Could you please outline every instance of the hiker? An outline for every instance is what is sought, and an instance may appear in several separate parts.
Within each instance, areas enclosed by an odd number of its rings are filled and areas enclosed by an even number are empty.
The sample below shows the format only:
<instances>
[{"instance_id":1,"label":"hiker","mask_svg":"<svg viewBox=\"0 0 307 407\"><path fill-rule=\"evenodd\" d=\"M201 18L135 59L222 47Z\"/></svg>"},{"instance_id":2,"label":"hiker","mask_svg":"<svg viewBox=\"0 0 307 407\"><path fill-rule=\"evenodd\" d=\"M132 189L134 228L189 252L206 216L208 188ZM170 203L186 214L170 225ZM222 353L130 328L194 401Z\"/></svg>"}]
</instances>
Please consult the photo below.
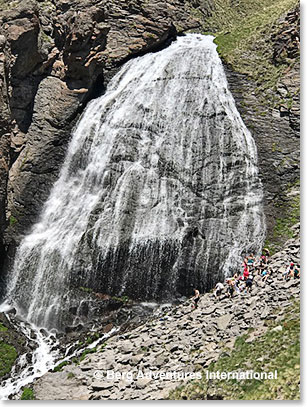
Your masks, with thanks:
<instances>
[{"instance_id":1,"label":"hiker","mask_svg":"<svg viewBox=\"0 0 307 407\"><path fill-rule=\"evenodd\" d=\"M294 264L292 261L288 267L285 272L284 271L282 275L284 279L284 280L288 280L291 276L294 276Z\"/></svg>"},{"instance_id":2,"label":"hiker","mask_svg":"<svg viewBox=\"0 0 307 407\"><path fill-rule=\"evenodd\" d=\"M253 253L248 257L247 265L251 271L252 270L254 269L255 257Z\"/></svg>"},{"instance_id":3,"label":"hiker","mask_svg":"<svg viewBox=\"0 0 307 407\"><path fill-rule=\"evenodd\" d=\"M224 285L220 282L218 282L215 287L216 288L214 294L215 298L218 299L223 291L224 289Z\"/></svg>"},{"instance_id":4,"label":"hiker","mask_svg":"<svg viewBox=\"0 0 307 407\"><path fill-rule=\"evenodd\" d=\"M194 301L194 303L193 308L196 309L198 308L198 303L200 299L200 294L199 289L198 291L195 287L193 290L194 290L194 297L192 298Z\"/></svg>"},{"instance_id":5,"label":"hiker","mask_svg":"<svg viewBox=\"0 0 307 407\"><path fill-rule=\"evenodd\" d=\"M227 285L227 290L226 295L231 298L233 297L235 285L235 280L230 278L226 280L228 287Z\"/></svg>"},{"instance_id":6,"label":"hiker","mask_svg":"<svg viewBox=\"0 0 307 407\"><path fill-rule=\"evenodd\" d=\"M300 270L299 266L295 266L294 271L293 278L295 279L300 278Z\"/></svg>"},{"instance_id":7,"label":"hiker","mask_svg":"<svg viewBox=\"0 0 307 407\"><path fill-rule=\"evenodd\" d=\"M251 290L253 282L253 276L250 274L246 281L245 286L246 284L246 290L247 292L251 292Z\"/></svg>"},{"instance_id":8,"label":"hiker","mask_svg":"<svg viewBox=\"0 0 307 407\"><path fill-rule=\"evenodd\" d=\"M240 276L237 276L235 279L234 287L237 293L240 293L241 292L240 285L241 281L242 281Z\"/></svg>"},{"instance_id":9,"label":"hiker","mask_svg":"<svg viewBox=\"0 0 307 407\"><path fill-rule=\"evenodd\" d=\"M254 273L258 274L256 275L260 274L261 261L259 260L261 260L260 257L259 258L255 258L254 265Z\"/></svg>"},{"instance_id":10,"label":"hiker","mask_svg":"<svg viewBox=\"0 0 307 407\"><path fill-rule=\"evenodd\" d=\"M243 275L243 279L246 281L249 276L250 272L249 274L249 267L246 265L244 269Z\"/></svg>"},{"instance_id":11,"label":"hiker","mask_svg":"<svg viewBox=\"0 0 307 407\"><path fill-rule=\"evenodd\" d=\"M259 262L257 266L257 272L261 275L262 275L262 271L267 267L267 257L265 255L261 255Z\"/></svg>"},{"instance_id":12,"label":"hiker","mask_svg":"<svg viewBox=\"0 0 307 407\"><path fill-rule=\"evenodd\" d=\"M262 281L266 282L267 279L269 275L270 274L268 269L263 269L261 273Z\"/></svg>"}]
</instances>

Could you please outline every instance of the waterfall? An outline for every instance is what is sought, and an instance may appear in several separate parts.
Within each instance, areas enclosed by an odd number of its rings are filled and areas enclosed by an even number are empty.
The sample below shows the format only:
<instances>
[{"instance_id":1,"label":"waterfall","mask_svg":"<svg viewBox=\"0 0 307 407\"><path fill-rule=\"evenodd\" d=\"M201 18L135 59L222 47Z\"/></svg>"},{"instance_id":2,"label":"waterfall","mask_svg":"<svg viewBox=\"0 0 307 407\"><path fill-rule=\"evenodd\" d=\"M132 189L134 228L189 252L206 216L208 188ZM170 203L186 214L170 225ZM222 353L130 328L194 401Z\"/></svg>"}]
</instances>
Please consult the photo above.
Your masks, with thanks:
<instances>
[{"instance_id":1,"label":"waterfall","mask_svg":"<svg viewBox=\"0 0 307 407\"><path fill-rule=\"evenodd\" d=\"M138 299L161 299L190 294L192 284L204 292L240 266L242 253L261 250L264 233L264 223L262 207L262 187L258 176L257 153L254 140L241 119L227 85L227 80L212 37L192 34L179 38L164 50L137 58L126 63L110 83L104 95L90 102L74 130L63 167L37 222L18 248L7 294L7 298L25 318L38 326L62 328L78 314L78 287L88 287L97 292L128 296Z\"/></svg>"}]
</instances>

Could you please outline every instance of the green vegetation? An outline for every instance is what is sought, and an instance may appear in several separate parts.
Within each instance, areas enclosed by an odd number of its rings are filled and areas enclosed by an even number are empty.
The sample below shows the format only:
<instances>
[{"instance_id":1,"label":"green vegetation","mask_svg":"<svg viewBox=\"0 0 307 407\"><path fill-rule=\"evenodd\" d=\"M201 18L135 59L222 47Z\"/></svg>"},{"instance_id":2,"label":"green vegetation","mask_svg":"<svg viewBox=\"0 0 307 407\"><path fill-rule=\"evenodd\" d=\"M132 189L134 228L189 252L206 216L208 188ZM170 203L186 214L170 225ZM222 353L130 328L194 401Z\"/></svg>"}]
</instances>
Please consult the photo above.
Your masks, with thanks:
<instances>
[{"instance_id":1,"label":"green vegetation","mask_svg":"<svg viewBox=\"0 0 307 407\"><path fill-rule=\"evenodd\" d=\"M0 10L6 10L11 9L17 6L20 1L20 0L13 1L7 0L0 0Z\"/></svg>"},{"instance_id":2,"label":"green vegetation","mask_svg":"<svg viewBox=\"0 0 307 407\"><path fill-rule=\"evenodd\" d=\"M39 37L42 43L47 43L51 44L53 43L53 39L49 36L42 30L40 30L40 32Z\"/></svg>"},{"instance_id":3,"label":"green vegetation","mask_svg":"<svg viewBox=\"0 0 307 407\"><path fill-rule=\"evenodd\" d=\"M69 361L64 361L62 362L53 369L53 372L58 372L63 371L63 367L68 365L72 363Z\"/></svg>"},{"instance_id":4,"label":"green vegetation","mask_svg":"<svg viewBox=\"0 0 307 407\"><path fill-rule=\"evenodd\" d=\"M81 364L80 363L79 359L77 357L73 357L75 358L72 358L72 363L76 364L77 365Z\"/></svg>"},{"instance_id":5,"label":"green vegetation","mask_svg":"<svg viewBox=\"0 0 307 407\"><path fill-rule=\"evenodd\" d=\"M104 343L100 346L99 351L100 352L104 352L105 350L106 345L107 347L107 343Z\"/></svg>"},{"instance_id":6,"label":"green vegetation","mask_svg":"<svg viewBox=\"0 0 307 407\"><path fill-rule=\"evenodd\" d=\"M215 36L215 42L218 46L217 50L224 61L231 65L234 70L246 74L256 82L258 87L257 90L260 96L266 90L273 89L281 75L288 66L290 62L286 61L282 64L275 66L272 62L272 44L270 40L274 25L282 15L298 4L298 0L276 0L273 2L270 0L243 0L239 1L225 0L215 0L215 7L212 16L203 20L203 28L206 34L211 34ZM199 11L196 9L196 17L199 17ZM263 95L264 98L268 96Z\"/></svg>"},{"instance_id":7,"label":"green vegetation","mask_svg":"<svg viewBox=\"0 0 307 407\"><path fill-rule=\"evenodd\" d=\"M129 298L130 297L126 296L119 297L114 296L110 298L112 299L112 300L120 302L125 303L129 302Z\"/></svg>"},{"instance_id":8,"label":"green vegetation","mask_svg":"<svg viewBox=\"0 0 307 407\"><path fill-rule=\"evenodd\" d=\"M9 219L9 222L10 226L14 226L18 221L12 214Z\"/></svg>"},{"instance_id":9,"label":"green vegetation","mask_svg":"<svg viewBox=\"0 0 307 407\"><path fill-rule=\"evenodd\" d=\"M100 335L97 331L96 333L92 334L92 335L87 337L85 341L85 344L88 345L92 344L95 340L99 339Z\"/></svg>"},{"instance_id":10,"label":"green vegetation","mask_svg":"<svg viewBox=\"0 0 307 407\"><path fill-rule=\"evenodd\" d=\"M33 389L29 388L24 388L23 392L21 396L21 400L35 400L34 392Z\"/></svg>"},{"instance_id":11,"label":"green vegetation","mask_svg":"<svg viewBox=\"0 0 307 407\"><path fill-rule=\"evenodd\" d=\"M80 362L84 360L86 356L87 355L91 353L93 353L97 352L97 349L95 348L91 348L93 349L85 349L80 358Z\"/></svg>"},{"instance_id":12,"label":"green vegetation","mask_svg":"<svg viewBox=\"0 0 307 407\"><path fill-rule=\"evenodd\" d=\"M71 372L70 371L67 375L67 379L71 379L75 377L75 374Z\"/></svg>"},{"instance_id":13,"label":"green vegetation","mask_svg":"<svg viewBox=\"0 0 307 407\"><path fill-rule=\"evenodd\" d=\"M12 346L2 341L0 341L0 377L2 377L6 374L10 372L13 365L18 355L16 349Z\"/></svg>"},{"instance_id":14,"label":"green vegetation","mask_svg":"<svg viewBox=\"0 0 307 407\"><path fill-rule=\"evenodd\" d=\"M91 288L85 287L79 287L80 290L87 293L93 293L93 290Z\"/></svg>"},{"instance_id":15,"label":"green vegetation","mask_svg":"<svg viewBox=\"0 0 307 407\"><path fill-rule=\"evenodd\" d=\"M300 221L300 194L291 196L291 191L295 190L295 188L299 188L299 182L293 186L289 188L288 195L290 194L290 198L287 199L287 201L279 205L278 209L282 211L283 215L282 217L276 219L274 228L271 234L268 238L265 243L265 247L269 248L271 255L277 252L281 249L283 242L293 237L293 233L292 226L293 226Z\"/></svg>"},{"instance_id":16,"label":"green vegetation","mask_svg":"<svg viewBox=\"0 0 307 407\"><path fill-rule=\"evenodd\" d=\"M5 327L1 322L0 325L0 332L5 332L9 329L6 327Z\"/></svg>"},{"instance_id":17,"label":"green vegetation","mask_svg":"<svg viewBox=\"0 0 307 407\"><path fill-rule=\"evenodd\" d=\"M263 336L256 338L250 343L246 342L247 334L237 338L234 349L231 354L223 353L219 360L210 364L208 370L212 372L225 372L253 370L255 372L273 372L277 369L277 379L268 380L239 380L233 379L208 381L204 372L201 380L191 382L174 390L170 395L170 399L191 399L202 400L207 399L207 395L214 393L224 399L235 400L285 400L298 400L300 396L300 312L299 303L293 303L285 312L284 319L278 323L272 322L269 330ZM274 331L272 327L280 325L282 329Z\"/></svg>"}]
</instances>

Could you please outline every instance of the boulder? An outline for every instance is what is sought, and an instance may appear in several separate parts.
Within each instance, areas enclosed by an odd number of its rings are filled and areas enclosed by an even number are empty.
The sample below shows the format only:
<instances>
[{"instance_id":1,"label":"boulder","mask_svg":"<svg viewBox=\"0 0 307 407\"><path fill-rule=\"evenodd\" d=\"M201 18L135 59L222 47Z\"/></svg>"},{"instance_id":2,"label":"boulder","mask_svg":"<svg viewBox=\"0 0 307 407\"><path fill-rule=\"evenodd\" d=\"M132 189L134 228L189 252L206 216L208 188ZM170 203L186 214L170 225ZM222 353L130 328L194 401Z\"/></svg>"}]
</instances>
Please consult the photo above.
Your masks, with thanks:
<instances>
[{"instance_id":1,"label":"boulder","mask_svg":"<svg viewBox=\"0 0 307 407\"><path fill-rule=\"evenodd\" d=\"M233 315L231 314L225 314L217 319L217 325L219 330L225 330L228 326L233 317Z\"/></svg>"}]
</instances>

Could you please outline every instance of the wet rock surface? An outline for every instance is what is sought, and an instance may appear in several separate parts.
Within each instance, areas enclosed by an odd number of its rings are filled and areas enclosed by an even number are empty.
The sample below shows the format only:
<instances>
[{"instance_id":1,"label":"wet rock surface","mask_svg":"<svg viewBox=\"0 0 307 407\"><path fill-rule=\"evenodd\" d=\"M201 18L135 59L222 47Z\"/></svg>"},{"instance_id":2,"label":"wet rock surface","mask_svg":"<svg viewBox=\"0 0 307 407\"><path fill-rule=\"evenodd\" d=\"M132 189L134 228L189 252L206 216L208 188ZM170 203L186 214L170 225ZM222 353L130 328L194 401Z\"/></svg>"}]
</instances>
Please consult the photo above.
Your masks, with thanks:
<instances>
[{"instance_id":1,"label":"wet rock surface","mask_svg":"<svg viewBox=\"0 0 307 407\"><path fill-rule=\"evenodd\" d=\"M56 178L63 159L72 128L87 101L104 91L106 85L121 64L130 58L159 48L168 44L177 34L190 29L201 31L198 15L205 19L214 9L214 0L183 2L178 0L158 1L96 1L40 1L29 0L25 2L6 2L0 5L1 30L0 35L0 228L1 240L0 244L1 262L10 263L14 256L16 246L35 221L45 201ZM228 69L228 79L241 114L257 142L261 175L266 192L265 205L269 232L274 226L274 218L283 212L274 204L284 198L286 186L296 181L299 175L299 62L299 6L280 19L272 29L271 38L266 39L272 43L272 62L277 65L289 61L289 66L273 93L284 99L284 103L269 111L254 94L256 86L245 77ZM196 14L191 8L197 9Z\"/></svg>"},{"instance_id":2,"label":"wet rock surface","mask_svg":"<svg viewBox=\"0 0 307 407\"><path fill-rule=\"evenodd\" d=\"M0 214L1 234L5 233L0 249L9 251L9 261L14 255L16 244L35 221L57 176L62 163L71 130L87 101L103 92L108 81L117 71L119 66L132 57L156 50L168 44L180 32L200 25L191 15L189 6L178 0L158 1L96 1L43 1L27 1L0 5L0 111L1 115L0 154ZM202 8L203 13L210 9L210 1L207 6ZM199 6L199 2L193 2L194 7Z\"/></svg>"},{"instance_id":3,"label":"wet rock surface","mask_svg":"<svg viewBox=\"0 0 307 407\"><path fill-rule=\"evenodd\" d=\"M35 344L30 340L32 339L28 337L23 333L18 330L18 320L16 321L14 315L8 316L3 313L0 313L0 345L7 345L15 349L16 353L16 359L23 355L23 359L26 360L31 361L31 354L35 348ZM18 362L14 367L14 371L18 373L22 367ZM0 378L2 381L10 377L10 371ZM4 357L3 353L1 356ZM0 367L3 368L3 366Z\"/></svg>"},{"instance_id":4,"label":"wet rock surface","mask_svg":"<svg viewBox=\"0 0 307 407\"><path fill-rule=\"evenodd\" d=\"M62 372L48 373L34 383L34 390L37 399L63 399L101 400L106 399L140 399L151 400L167 398L169 391L180 385L182 381L146 377L146 372L157 373L162 372L195 372L199 367L206 368L213 361L217 360L225 349L230 352L238 336L249 333L247 341L251 342L269 329L267 322L273 318L282 319L283 311L293 299L300 299L300 280L291 279L286 283L281 274L291 261L298 262L300 244L299 235L299 225L293 227L294 237L288 241L283 251L277 253L270 258L269 268L272 272L265 284L257 275L250 294L235 295L232 300L222 296L218 302L211 293L202 294L198 309L192 310L190 301L169 310L162 318L154 319L135 329L118 336L111 337L102 348L97 347L97 352L86 356L79 365L72 364L64 367ZM107 370L120 373L118 379L106 379ZM133 380L128 379L127 372L133 375ZM145 376L137 376L141 370ZM248 328L255 328L251 333Z\"/></svg>"}]
</instances>

